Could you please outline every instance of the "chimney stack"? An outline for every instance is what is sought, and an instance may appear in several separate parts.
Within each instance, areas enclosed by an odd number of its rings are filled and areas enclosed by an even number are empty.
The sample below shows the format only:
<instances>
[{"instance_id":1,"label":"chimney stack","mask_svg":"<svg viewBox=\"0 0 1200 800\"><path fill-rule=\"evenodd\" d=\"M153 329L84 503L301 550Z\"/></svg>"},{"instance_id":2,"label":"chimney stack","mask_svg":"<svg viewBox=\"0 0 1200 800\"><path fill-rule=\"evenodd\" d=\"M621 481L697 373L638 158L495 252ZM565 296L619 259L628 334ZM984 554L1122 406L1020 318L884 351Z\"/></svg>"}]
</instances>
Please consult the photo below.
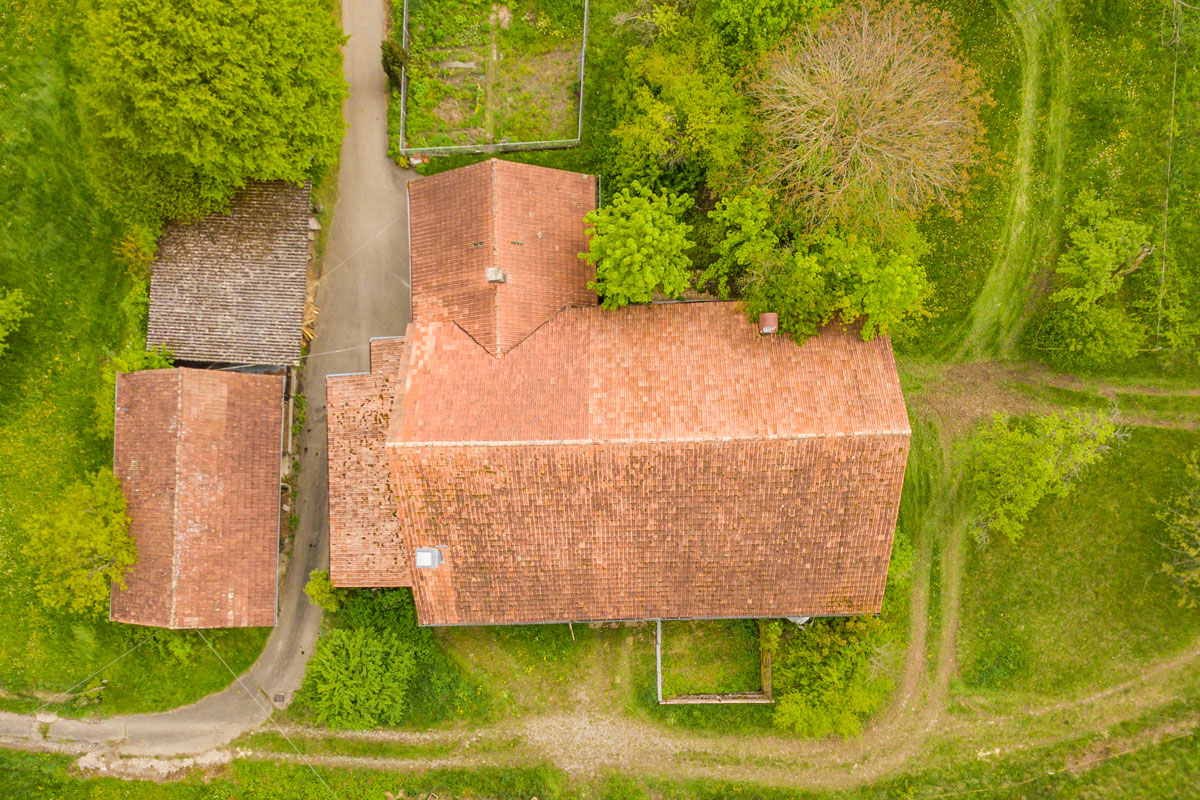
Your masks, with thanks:
<instances>
[{"instance_id":1,"label":"chimney stack","mask_svg":"<svg viewBox=\"0 0 1200 800\"><path fill-rule=\"evenodd\" d=\"M778 330L778 315L774 312L764 312L759 314L758 321L759 333L764 336L776 333Z\"/></svg>"}]
</instances>

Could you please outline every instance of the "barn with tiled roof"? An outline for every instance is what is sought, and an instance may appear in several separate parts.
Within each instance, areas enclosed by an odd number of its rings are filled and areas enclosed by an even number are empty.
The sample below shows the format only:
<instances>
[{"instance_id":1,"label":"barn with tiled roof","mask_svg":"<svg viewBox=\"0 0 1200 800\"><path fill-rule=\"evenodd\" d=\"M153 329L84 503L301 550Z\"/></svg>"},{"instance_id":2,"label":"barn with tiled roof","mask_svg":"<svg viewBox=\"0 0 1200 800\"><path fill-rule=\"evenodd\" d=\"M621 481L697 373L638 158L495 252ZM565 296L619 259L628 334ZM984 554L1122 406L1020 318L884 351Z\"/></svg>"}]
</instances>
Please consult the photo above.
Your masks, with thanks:
<instances>
[{"instance_id":1,"label":"barn with tiled roof","mask_svg":"<svg viewBox=\"0 0 1200 800\"><path fill-rule=\"evenodd\" d=\"M272 627L276 620L277 561L278 557L283 377L232 372L175 368L116 375L114 471L121 482L139 559L125 579L125 588L113 584L109 616L114 621L168 628Z\"/></svg>"},{"instance_id":2,"label":"barn with tiled roof","mask_svg":"<svg viewBox=\"0 0 1200 800\"><path fill-rule=\"evenodd\" d=\"M864 343L854 332L832 327L801 345L784 336L763 336L736 302L661 303L612 311L596 307L574 253L535 275L524 275L517 257L503 266L516 303L526 291L557 282L555 300L524 322L529 331L506 343L438 312L421 314L414 233L414 321L393 358L378 362L357 392L342 378L330 378L331 576L341 586L412 585L421 624L450 625L672 618L817 616L877 612L881 606L911 431L887 337ZM583 210L564 215L552 192L563 178L537 167L514 165L523 182L494 196L496 206L529 204L528 227L564 239L583 232ZM347 486L333 478L339 470L350 483L375 485L386 468L390 490L357 504L353 533L334 510ZM414 231L448 201L432 190L412 193ZM369 432L335 462L331 453L363 428L361 408L375 396ZM447 240L445 269L456 276L463 267ZM485 259L471 269L491 270Z\"/></svg>"},{"instance_id":3,"label":"barn with tiled roof","mask_svg":"<svg viewBox=\"0 0 1200 800\"><path fill-rule=\"evenodd\" d=\"M195 222L170 224L159 239L157 258L152 269L148 315L148 347L165 346L178 361L248 365L288 366L299 362L306 291L311 210L310 187L282 182L251 183L234 197L228 211L216 213Z\"/></svg>"}]
</instances>

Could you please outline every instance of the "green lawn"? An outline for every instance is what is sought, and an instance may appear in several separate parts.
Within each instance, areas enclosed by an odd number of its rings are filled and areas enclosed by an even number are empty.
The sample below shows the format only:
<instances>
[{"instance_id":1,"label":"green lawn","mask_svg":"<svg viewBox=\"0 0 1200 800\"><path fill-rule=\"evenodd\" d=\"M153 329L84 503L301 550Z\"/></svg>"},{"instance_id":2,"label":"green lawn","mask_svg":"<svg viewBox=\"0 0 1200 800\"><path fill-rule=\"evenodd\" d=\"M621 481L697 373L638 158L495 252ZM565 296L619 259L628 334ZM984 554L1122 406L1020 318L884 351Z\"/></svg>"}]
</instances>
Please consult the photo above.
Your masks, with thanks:
<instances>
[{"instance_id":1,"label":"green lawn","mask_svg":"<svg viewBox=\"0 0 1200 800\"><path fill-rule=\"evenodd\" d=\"M985 148L981 162L973 168L968 191L956 201L953 209L931 209L920 226L932 249L926 260L927 274L935 290L927 305L934 314L913 340L899 343L914 352L944 352L955 348L965 333L969 313L986 275L992 269L1007 218L1007 203L1013 175L1013 151L1020 108L1020 43L998 4L961 0L939 0L931 4L946 10L959 27L963 54L977 73L992 102L983 108L983 121L986 127Z\"/></svg>"},{"instance_id":2,"label":"green lawn","mask_svg":"<svg viewBox=\"0 0 1200 800\"><path fill-rule=\"evenodd\" d=\"M434 635L454 663L492 698L496 712L511 715L551 711L570 704L570 696L590 679L589 668L600 655L598 649L610 650L616 643L621 632L612 630L596 631L585 625L550 624L546 625L511 626L453 627L437 629ZM602 680L611 680L613 676L605 675Z\"/></svg>"},{"instance_id":3,"label":"green lawn","mask_svg":"<svg viewBox=\"0 0 1200 800\"><path fill-rule=\"evenodd\" d=\"M1087 472L1068 498L1044 501L1032 515L1023 538L1014 544L995 536L986 549L972 548L964 578L963 610L959 649L961 674L967 690L997 690L1049 697L1116 683L1133 675L1146 661L1176 652L1200 637L1200 615L1181 609L1167 579L1159 571L1166 555L1158 540L1163 530L1154 516L1156 502L1168 496L1181 473L1181 457L1200 445L1200 432L1135 428L1129 441Z\"/></svg>"},{"instance_id":4,"label":"green lawn","mask_svg":"<svg viewBox=\"0 0 1200 800\"><path fill-rule=\"evenodd\" d=\"M56 0L27 0L0 14L0 138L0 208L4 208L4 224L0 226L0 286L21 288L30 300L32 314L10 338L10 348L0 362L0 541L0 686L13 694L64 691L141 641L149 630L55 612L41 606L32 588L32 577L21 554L20 522L87 471L112 462L112 441L97 431L93 397L100 385L102 363L130 337L118 308L134 283L113 253L119 233L113 219L101 211L73 154L80 150L67 57L74 5ZM83 709L56 707L62 713L117 713L165 708L190 702L231 682L228 674L212 654L198 649L183 665L155 644L146 645L108 670L100 702ZM235 671L248 667L260 650L266 634L258 629L221 634L216 643ZM0 698L0 706L27 709L42 704L36 696Z\"/></svg>"},{"instance_id":5,"label":"green lawn","mask_svg":"<svg viewBox=\"0 0 1200 800\"><path fill-rule=\"evenodd\" d=\"M662 673L664 697L687 694L754 692L762 689L758 623L753 620L711 620L707 621L669 621L662 624Z\"/></svg>"}]
</instances>

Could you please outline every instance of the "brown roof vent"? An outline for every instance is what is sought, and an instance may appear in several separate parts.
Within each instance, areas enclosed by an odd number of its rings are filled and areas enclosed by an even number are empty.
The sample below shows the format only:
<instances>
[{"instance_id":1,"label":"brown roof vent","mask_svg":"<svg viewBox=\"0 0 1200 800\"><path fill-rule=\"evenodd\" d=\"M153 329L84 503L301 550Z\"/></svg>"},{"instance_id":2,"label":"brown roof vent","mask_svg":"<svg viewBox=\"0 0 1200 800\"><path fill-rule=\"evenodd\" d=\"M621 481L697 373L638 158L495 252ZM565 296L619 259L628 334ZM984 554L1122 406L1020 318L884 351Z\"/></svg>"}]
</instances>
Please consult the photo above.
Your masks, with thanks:
<instances>
[{"instance_id":1,"label":"brown roof vent","mask_svg":"<svg viewBox=\"0 0 1200 800\"><path fill-rule=\"evenodd\" d=\"M774 312L764 312L759 314L758 321L759 331L761 335L769 335L778 332L778 315Z\"/></svg>"}]
</instances>

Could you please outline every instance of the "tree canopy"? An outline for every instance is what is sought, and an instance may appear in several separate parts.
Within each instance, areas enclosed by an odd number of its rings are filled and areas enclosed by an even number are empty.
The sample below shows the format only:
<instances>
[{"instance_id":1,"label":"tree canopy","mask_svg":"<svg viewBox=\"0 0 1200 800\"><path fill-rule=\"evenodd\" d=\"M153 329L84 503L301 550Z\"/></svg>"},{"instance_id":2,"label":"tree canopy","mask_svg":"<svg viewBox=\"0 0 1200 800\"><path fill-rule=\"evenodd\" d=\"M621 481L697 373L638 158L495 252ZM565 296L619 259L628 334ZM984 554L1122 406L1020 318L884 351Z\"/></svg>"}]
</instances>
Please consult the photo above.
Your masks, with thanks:
<instances>
[{"instance_id":1,"label":"tree canopy","mask_svg":"<svg viewBox=\"0 0 1200 800\"><path fill-rule=\"evenodd\" d=\"M23 293L18 289L4 290L0 288L0 356L7 350L7 338L30 314L27 309L28 303Z\"/></svg>"},{"instance_id":2,"label":"tree canopy","mask_svg":"<svg viewBox=\"0 0 1200 800\"><path fill-rule=\"evenodd\" d=\"M1025 521L1044 496L1067 496L1073 483L1083 470L1100 459L1121 435L1112 419L1100 414L1071 411L1017 420L1001 414L994 416L991 424L976 433L967 445L968 479L974 490L977 509L977 531L982 542L991 534L1002 534L1014 542L1023 535Z\"/></svg>"},{"instance_id":3,"label":"tree canopy","mask_svg":"<svg viewBox=\"0 0 1200 800\"><path fill-rule=\"evenodd\" d=\"M635 181L632 186L616 194L609 205L589 212L584 219L588 223L589 251L579 255L596 269L595 280L588 285L600 295L602 305L607 308L619 308L629 303L650 303L656 290L670 297L679 297L689 287L691 262L687 252L693 246L688 237L692 227L682 221L682 214L693 205L690 197L667 192L655 193Z\"/></svg>"},{"instance_id":4,"label":"tree canopy","mask_svg":"<svg viewBox=\"0 0 1200 800\"><path fill-rule=\"evenodd\" d=\"M751 135L752 122L746 100L735 84L734 72L726 61L726 49L716 32L705 19L685 15L670 5L657 5L650 14L652 33L648 43L632 47L627 57L627 77L618 90L619 119L613 133L621 151L617 177L623 185L636 180L654 185L661 183L679 188L704 180L714 188L727 184L741 163L742 152ZM674 173L671 180L663 180L670 173Z\"/></svg>"},{"instance_id":5,"label":"tree canopy","mask_svg":"<svg viewBox=\"0 0 1200 800\"><path fill-rule=\"evenodd\" d=\"M867 341L882 333L887 334L924 313L924 300L930 289L921 260L928 248L924 240L911 226L901 238L875 246L855 233L829 231L813 236L795 250L779 249L758 255L756 265L746 271L743 281L747 308L752 317L771 310L779 315L780 328L791 333L798 341L815 334L820 327L836 320L844 324L861 324L861 337ZM735 228L731 232L740 239L742 232Z\"/></svg>"},{"instance_id":6,"label":"tree canopy","mask_svg":"<svg viewBox=\"0 0 1200 800\"><path fill-rule=\"evenodd\" d=\"M154 227L163 219L195 216L221 207L246 181L275 179L301 182L335 158L343 127L341 103L347 89L341 73L341 31L325 4L299 0L90 0L86 8L77 58L80 75L77 90L87 169L101 199L126 222Z\"/></svg>"},{"instance_id":7,"label":"tree canopy","mask_svg":"<svg viewBox=\"0 0 1200 800\"><path fill-rule=\"evenodd\" d=\"M1094 366L1103 366L1131 358L1145 342L1148 330L1132 309L1126 286L1127 278L1140 270L1151 251L1148 226L1115 216L1112 202L1085 188L1077 197L1066 219L1069 247L1059 258L1055 268L1056 289L1049 297L1048 328L1044 334L1045 346L1058 356L1055 360Z\"/></svg>"},{"instance_id":8,"label":"tree canopy","mask_svg":"<svg viewBox=\"0 0 1200 800\"><path fill-rule=\"evenodd\" d=\"M978 111L983 100L977 75L959 59L949 15L903 0L885 5L875 0L847 4L806 29L772 58L756 88L766 134L762 176L782 189L813 220L837 219L844 222L861 214L884 224L894 215L920 211L932 203L947 203L951 194L965 187L967 167L975 160L983 130Z\"/></svg>"},{"instance_id":9,"label":"tree canopy","mask_svg":"<svg viewBox=\"0 0 1200 800\"><path fill-rule=\"evenodd\" d=\"M47 606L66 609L74 613L96 613L107 607L111 583L124 587L125 572L136 562L136 545L130 534L125 500L119 481L110 469L104 468L67 488L55 504L26 520L23 527L26 538L24 552L37 573L36 588L39 597Z\"/></svg>"},{"instance_id":10,"label":"tree canopy","mask_svg":"<svg viewBox=\"0 0 1200 800\"><path fill-rule=\"evenodd\" d=\"M395 631L364 628L335 628L321 638L304 678L311 686L316 716L321 723L337 728L363 728L396 724L402 720L408 704L408 688L415 670L414 648L410 642L402 640Z\"/></svg>"}]
</instances>

